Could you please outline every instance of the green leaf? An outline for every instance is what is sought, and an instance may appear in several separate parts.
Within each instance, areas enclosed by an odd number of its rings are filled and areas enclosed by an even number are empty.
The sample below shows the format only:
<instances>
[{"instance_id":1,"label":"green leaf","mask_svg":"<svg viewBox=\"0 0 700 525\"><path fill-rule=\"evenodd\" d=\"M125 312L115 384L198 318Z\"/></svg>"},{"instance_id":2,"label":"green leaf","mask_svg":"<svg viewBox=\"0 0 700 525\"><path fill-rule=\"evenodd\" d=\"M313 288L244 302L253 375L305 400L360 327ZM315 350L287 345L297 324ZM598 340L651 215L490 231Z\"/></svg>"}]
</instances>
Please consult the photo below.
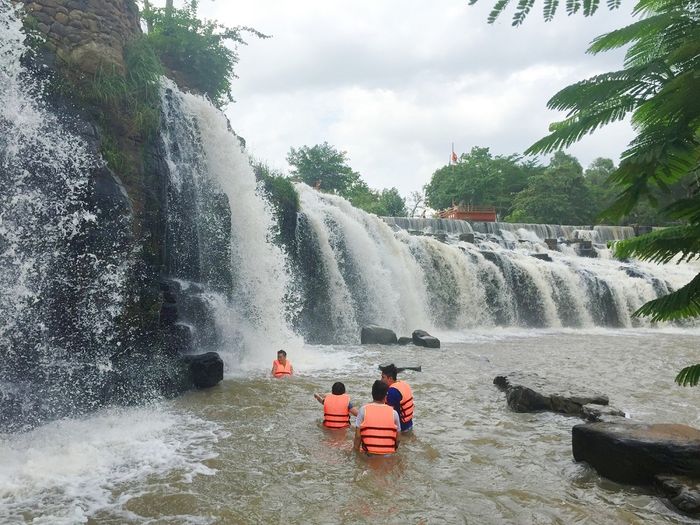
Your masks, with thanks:
<instances>
[{"instance_id":1,"label":"green leaf","mask_svg":"<svg viewBox=\"0 0 700 525\"><path fill-rule=\"evenodd\" d=\"M700 364L696 364L683 368L678 374L675 379L675 382L681 386L697 386L700 382Z\"/></svg>"}]
</instances>

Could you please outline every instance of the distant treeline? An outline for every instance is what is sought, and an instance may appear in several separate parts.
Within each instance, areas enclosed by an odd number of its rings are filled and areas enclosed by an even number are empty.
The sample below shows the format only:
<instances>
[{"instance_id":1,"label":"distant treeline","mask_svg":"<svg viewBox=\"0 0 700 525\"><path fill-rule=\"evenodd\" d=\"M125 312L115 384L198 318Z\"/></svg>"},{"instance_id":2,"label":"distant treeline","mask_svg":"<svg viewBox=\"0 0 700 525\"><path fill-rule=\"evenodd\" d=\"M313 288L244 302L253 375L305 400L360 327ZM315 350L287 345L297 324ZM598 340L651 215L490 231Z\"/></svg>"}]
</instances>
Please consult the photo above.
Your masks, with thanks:
<instances>
[{"instance_id":1,"label":"distant treeline","mask_svg":"<svg viewBox=\"0 0 700 525\"><path fill-rule=\"evenodd\" d=\"M496 207L501 221L522 223L582 224L611 223L600 214L611 205L620 189L609 182L609 178L616 168L612 160L604 158L596 158L585 171L576 158L561 151L554 153L548 165L543 165L532 159L515 154L507 156L490 154L489 148L473 147L469 153L462 154L455 163L441 167L433 173L431 180L425 187L425 196L428 205L435 209L443 209L455 204L489 205ZM639 203L630 213L617 222L623 224L663 225L669 222L669 218L645 201ZM679 185L671 194L665 195L664 201L684 195L685 189Z\"/></svg>"}]
</instances>

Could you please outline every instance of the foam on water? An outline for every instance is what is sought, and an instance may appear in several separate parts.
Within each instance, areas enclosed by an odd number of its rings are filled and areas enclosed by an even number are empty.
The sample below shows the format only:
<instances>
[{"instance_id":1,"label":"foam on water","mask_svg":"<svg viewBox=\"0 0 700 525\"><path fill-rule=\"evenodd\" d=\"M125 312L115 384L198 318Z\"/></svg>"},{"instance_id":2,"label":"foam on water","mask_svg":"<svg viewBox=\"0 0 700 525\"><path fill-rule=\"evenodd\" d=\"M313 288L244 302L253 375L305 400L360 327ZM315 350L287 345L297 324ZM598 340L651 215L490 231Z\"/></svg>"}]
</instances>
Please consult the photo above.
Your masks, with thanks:
<instances>
[{"instance_id":1,"label":"foam on water","mask_svg":"<svg viewBox=\"0 0 700 525\"><path fill-rule=\"evenodd\" d=\"M202 420L190 414L176 412L163 404L137 408L105 410L85 419L56 421L24 434L0 435L0 523L26 522L54 525L84 523L97 512L106 510L129 517L129 513L124 508L128 501L139 493L123 491L123 487L142 482L151 476L171 479L180 483L189 483L196 475L212 475L216 472L205 465L204 461L215 456L213 450L218 440L224 436L215 423ZM158 483L168 483L163 478Z\"/></svg>"}]
</instances>

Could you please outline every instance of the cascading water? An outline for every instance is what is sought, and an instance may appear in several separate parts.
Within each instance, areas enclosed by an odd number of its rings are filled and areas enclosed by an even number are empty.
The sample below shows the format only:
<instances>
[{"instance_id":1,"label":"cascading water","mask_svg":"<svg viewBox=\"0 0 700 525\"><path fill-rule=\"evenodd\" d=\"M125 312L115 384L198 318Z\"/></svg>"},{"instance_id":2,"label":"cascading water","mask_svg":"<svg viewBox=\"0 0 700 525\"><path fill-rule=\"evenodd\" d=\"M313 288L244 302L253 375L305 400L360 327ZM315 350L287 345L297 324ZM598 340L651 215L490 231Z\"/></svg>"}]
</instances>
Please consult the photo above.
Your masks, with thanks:
<instances>
[{"instance_id":1,"label":"cascading water","mask_svg":"<svg viewBox=\"0 0 700 525\"><path fill-rule=\"evenodd\" d=\"M198 282L195 287L213 315L217 334L215 345L233 370L268 363L276 348L302 345L288 323L295 305L285 253L271 240L275 233L272 213L258 186L248 157L242 150L239 140L231 131L225 116L208 101L202 97L180 92L173 82L163 79L164 122L162 134L170 173L168 231L170 276Z\"/></svg>"},{"instance_id":2,"label":"cascading water","mask_svg":"<svg viewBox=\"0 0 700 525\"><path fill-rule=\"evenodd\" d=\"M42 101L43 86L22 62L30 52L25 45L17 8L6 1L0 4L0 198L0 380L0 428L22 428L35 422L88 408L98 403L104 383L102 376L110 372L109 356L119 350L116 342L115 321L122 313L127 296L126 278L131 266L128 210L113 210L110 218L95 203L96 188L104 176L103 161L90 151L85 139L73 130L73 124L59 119ZM101 242L106 231L110 232L110 243Z\"/></svg>"},{"instance_id":3,"label":"cascading water","mask_svg":"<svg viewBox=\"0 0 700 525\"><path fill-rule=\"evenodd\" d=\"M610 258L609 251L600 243L597 248L598 258L582 257L577 250L563 243L560 250L550 250L544 240L559 238L562 242L601 241L631 237L632 228L483 223L438 219L377 218L354 208L341 198L319 193L304 185L296 185L301 199L299 230L305 267L314 269L312 278L324 284L307 291L306 305L315 305L326 317L306 316L303 329L313 341L356 341L359 327L373 322L406 334L413 329L458 330L491 325L545 327L579 327L604 326L627 327L647 322L631 318L631 313L646 302L687 283L697 272L690 265L662 266L640 263L623 263ZM473 242L460 241L457 235L471 235Z\"/></svg>"}]
</instances>

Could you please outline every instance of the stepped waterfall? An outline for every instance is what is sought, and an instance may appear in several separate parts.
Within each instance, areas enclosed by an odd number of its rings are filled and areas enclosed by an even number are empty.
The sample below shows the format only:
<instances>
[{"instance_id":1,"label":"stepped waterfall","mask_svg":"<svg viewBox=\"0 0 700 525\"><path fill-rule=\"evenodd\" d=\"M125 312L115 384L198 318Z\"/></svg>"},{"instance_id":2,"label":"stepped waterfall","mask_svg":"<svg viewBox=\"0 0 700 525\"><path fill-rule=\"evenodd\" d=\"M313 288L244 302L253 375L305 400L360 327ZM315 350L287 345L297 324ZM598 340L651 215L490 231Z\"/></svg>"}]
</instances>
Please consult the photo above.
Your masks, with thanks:
<instances>
[{"instance_id":1,"label":"stepped waterfall","mask_svg":"<svg viewBox=\"0 0 700 525\"><path fill-rule=\"evenodd\" d=\"M341 198L319 193L304 185L296 185L302 199L298 234L307 246L306 277L321 282L313 290L314 313L306 319L308 332L314 337L332 333L326 342L355 342L359 326L374 322L405 334L416 328L431 330L460 330L488 326L556 327L630 327L648 323L630 315L645 302L679 288L693 277L695 270L687 265L658 265L612 260L605 241L633 236L632 228L482 223L440 219L377 218L354 208ZM566 239L596 240L586 256L582 256ZM556 249L549 249L545 241L552 238L563 241ZM460 234L471 234L469 241L460 240Z\"/></svg>"}]
</instances>

